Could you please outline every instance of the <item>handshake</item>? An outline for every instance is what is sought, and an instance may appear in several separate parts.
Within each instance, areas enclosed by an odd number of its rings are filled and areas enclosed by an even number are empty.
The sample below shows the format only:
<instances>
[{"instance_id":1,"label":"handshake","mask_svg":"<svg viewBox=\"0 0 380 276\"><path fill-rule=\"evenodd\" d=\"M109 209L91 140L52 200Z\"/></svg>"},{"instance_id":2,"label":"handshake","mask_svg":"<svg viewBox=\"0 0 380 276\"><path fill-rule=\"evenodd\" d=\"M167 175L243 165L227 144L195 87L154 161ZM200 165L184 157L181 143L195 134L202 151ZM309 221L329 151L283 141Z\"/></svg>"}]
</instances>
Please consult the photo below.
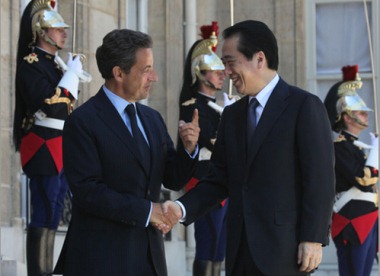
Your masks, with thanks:
<instances>
[{"instance_id":1,"label":"handshake","mask_svg":"<svg viewBox=\"0 0 380 276\"><path fill-rule=\"evenodd\" d=\"M159 230L164 234L167 234L178 222L183 216L181 207L176 203L169 200L163 203L152 203L152 211L150 219L150 224Z\"/></svg>"}]
</instances>

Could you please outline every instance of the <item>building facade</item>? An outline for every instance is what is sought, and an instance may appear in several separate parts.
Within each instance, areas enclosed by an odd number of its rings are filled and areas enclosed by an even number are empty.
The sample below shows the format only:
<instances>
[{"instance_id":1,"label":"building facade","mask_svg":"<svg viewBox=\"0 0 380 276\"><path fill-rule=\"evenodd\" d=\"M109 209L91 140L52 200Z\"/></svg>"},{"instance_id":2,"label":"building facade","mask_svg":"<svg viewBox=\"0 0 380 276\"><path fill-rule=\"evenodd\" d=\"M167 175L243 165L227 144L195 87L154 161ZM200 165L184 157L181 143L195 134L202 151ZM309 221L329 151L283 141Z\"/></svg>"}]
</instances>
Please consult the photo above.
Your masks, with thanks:
<instances>
[{"instance_id":1,"label":"building facade","mask_svg":"<svg viewBox=\"0 0 380 276\"><path fill-rule=\"evenodd\" d=\"M280 61L279 75L289 83L303 88L317 95L323 100L332 84L341 79L341 67L350 64L359 64L359 70L364 84L360 93L370 108L378 109L380 101L373 92L379 90L379 33L380 5L377 0L243 0L236 1L224 0L125 0L111 1L89 0L58 0L57 9L68 24L72 26L68 31L67 49L59 54L65 59L67 50L85 54L87 58L84 67L93 77L92 83L80 85L79 105L95 94L103 82L96 65L95 52L105 34L115 28L129 28L149 33L154 41L153 49L156 69L159 77L146 104L158 110L166 121L172 138L176 141L178 121L178 100L182 79L184 60L187 51L198 36L200 25L208 25L217 20L221 31L234 22L250 19L260 20L266 23L274 32L278 40ZM23 9L30 0L1 0L0 23L1 46L0 83L0 249L1 275L22 275L25 261L25 237L24 232L28 218L27 191L26 184L20 167L19 154L15 153L12 143L12 129L14 102L16 56L19 24ZM166 243L168 268L170 275L186 275L191 269L194 246L192 227L185 228L179 224L172 232ZM324 259L318 274L323 275L336 275L336 261L334 245L325 249ZM372 115L369 131L377 131L377 119L375 111ZM369 136L363 133L363 142L369 142ZM175 198L179 194L167 192L170 197ZM229 90L227 81L224 90ZM57 237L57 248L61 244Z\"/></svg>"}]
</instances>

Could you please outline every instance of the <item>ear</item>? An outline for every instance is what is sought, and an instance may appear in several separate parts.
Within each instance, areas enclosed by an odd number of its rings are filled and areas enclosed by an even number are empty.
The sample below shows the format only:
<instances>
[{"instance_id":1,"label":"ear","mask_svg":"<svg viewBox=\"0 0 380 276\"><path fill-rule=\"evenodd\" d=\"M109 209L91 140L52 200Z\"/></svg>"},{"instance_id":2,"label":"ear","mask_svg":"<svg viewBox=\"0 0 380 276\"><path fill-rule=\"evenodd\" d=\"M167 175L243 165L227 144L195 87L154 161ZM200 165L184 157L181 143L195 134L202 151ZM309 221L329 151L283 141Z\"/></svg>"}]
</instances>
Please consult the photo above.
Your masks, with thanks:
<instances>
[{"instance_id":1,"label":"ear","mask_svg":"<svg viewBox=\"0 0 380 276\"><path fill-rule=\"evenodd\" d=\"M261 68L265 65L263 64L266 64L266 59L265 55L263 51L260 51L255 54L256 55L255 59L256 58L259 68Z\"/></svg>"},{"instance_id":2,"label":"ear","mask_svg":"<svg viewBox=\"0 0 380 276\"><path fill-rule=\"evenodd\" d=\"M344 122L347 123L351 122L352 120L352 118L346 113L345 112L342 116Z\"/></svg>"},{"instance_id":3,"label":"ear","mask_svg":"<svg viewBox=\"0 0 380 276\"><path fill-rule=\"evenodd\" d=\"M123 72L121 68L118 66L114 66L112 70L113 75L115 80L118 81L122 81L123 76Z\"/></svg>"}]
</instances>

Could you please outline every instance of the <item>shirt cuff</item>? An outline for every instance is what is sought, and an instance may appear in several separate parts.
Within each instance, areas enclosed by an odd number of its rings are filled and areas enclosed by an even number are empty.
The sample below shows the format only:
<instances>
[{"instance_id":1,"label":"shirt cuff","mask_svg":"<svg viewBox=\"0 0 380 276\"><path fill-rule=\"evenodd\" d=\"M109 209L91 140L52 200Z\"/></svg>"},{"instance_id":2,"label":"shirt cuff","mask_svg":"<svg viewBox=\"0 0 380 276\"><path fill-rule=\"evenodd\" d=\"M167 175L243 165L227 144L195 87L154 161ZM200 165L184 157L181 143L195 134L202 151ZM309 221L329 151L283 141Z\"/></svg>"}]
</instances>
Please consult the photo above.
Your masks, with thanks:
<instances>
[{"instance_id":1,"label":"shirt cuff","mask_svg":"<svg viewBox=\"0 0 380 276\"><path fill-rule=\"evenodd\" d=\"M152 202L150 202L150 209L148 217L146 222L145 227L148 227L151 215L152 211Z\"/></svg>"},{"instance_id":2,"label":"shirt cuff","mask_svg":"<svg viewBox=\"0 0 380 276\"><path fill-rule=\"evenodd\" d=\"M176 203L180 206L182 213L182 217L179 221L179 222L183 223L181 222L185 222L186 218L186 210L184 206L180 201L176 200L175 203Z\"/></svg>"},{"instance_id":3,"label":"shirt cuff","mask_svg":"<svg viewBox=\"0 0 380 276\"><path fill-rule=\"evenodd\" d=\"M185 150L191 159L196 159L194 158L198 155L199 149L199 147L197 143L196 148L194 152L194 154L190 154L185 148Z\"/></svg>"}]
</instances>

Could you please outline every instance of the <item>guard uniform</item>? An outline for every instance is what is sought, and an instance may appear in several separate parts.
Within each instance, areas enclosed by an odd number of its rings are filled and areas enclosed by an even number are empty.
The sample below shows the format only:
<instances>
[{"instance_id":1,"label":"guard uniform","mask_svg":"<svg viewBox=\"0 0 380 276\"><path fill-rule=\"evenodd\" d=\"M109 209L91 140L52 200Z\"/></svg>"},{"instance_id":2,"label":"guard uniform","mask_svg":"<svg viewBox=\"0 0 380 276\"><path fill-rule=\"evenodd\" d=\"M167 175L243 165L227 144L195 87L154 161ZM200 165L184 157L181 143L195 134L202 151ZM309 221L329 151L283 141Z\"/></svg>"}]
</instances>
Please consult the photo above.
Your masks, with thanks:
<instances>
[{"instance_id":1,"label":"guard uniform","mask_svg":"<svg viewBox=\"0 0 380 276\"><path fill-rule=\"evenodd\" d=\"M70 64L63 66L64 62L55 54L63 43L66 35L64 29L70 28L54 9L55 2L51 0L32 0L24 10L21 20L17 54L15 111L14 115L13 138L16 150L20 152L22 168L29 179L29 184L31 203L31 219L28 225L26 243L26 254L28 275L51 275L53 268L53 259L55 234L58 227L68 187L63 171L62 150L62 132L64 121L72 111L78 92L79 74L82 74L82 66L80 60L69 58ZM65 68L65 73L58 66L56 61L60 61L60 66ZM53 38L49 36L51 29L55 29ZM53 41L57 35L63 41Z\"/></svg>"},{"instance_id":2,"label":"guard uniform","mask_svg":"<svg viewBox=\"0 0 380 276\"><path fill-rule=\"evenodd\" d=\"M376 183L378 180L378 173L377 169L365 166L366 156L361 148L353 144L358 138L343 130L334 143L335 147L336 165L335 163L337 204L347 191L356 195L348 200L342 208L333 214L332 227L332 237L337 248L338 258L339 258L341 275L370 275L373 261L376 255L378 240L378 216Z\"/></svg>"},{"instance_id":3,"label":"guard uniform","mask_svg":"<svg viewBox=\"0 0 380 276\"><path fill-rule=\"evenodd\" d=\"M364 129L368 127L368 121L362 116L372 110L367 107L365 103L355 90L361 88L362 83L358 73L358 65L342 67L343 81L339 82L332 87L326 97L325 103L333 130L340 134L334 142L335 152L336 194L335 199L331 233L337 252L340 276L351 275L370 276L377 250L378 238L378 195L376 185L378 178L378 138L372 134L372 147L359 141L357 135ZM355 132L351 133L349 129ZM366 153L363 148L366 147Z\"/></svg>"},{"instance_id":4,"label":"guard uniform","mask_svg":"<svg viewBox=\"0 0 380 276\"><path fill-rule=\"evenodd\" d=\"M58 226L65 196L68 189L68 186L62 172L63 167L62 156L62 129L64 121L73 109L74 99L66 89L57 86L63 74L56 64L54 56L36 47L33 52L26 56L20 65L16 76L17 86L23 107L22 122L21 127L22 135L20 149L21 161L23 170L30 179L31 196L33 212L30 227L44 227L55 230Z\"/></svg>"}]
</instances>

